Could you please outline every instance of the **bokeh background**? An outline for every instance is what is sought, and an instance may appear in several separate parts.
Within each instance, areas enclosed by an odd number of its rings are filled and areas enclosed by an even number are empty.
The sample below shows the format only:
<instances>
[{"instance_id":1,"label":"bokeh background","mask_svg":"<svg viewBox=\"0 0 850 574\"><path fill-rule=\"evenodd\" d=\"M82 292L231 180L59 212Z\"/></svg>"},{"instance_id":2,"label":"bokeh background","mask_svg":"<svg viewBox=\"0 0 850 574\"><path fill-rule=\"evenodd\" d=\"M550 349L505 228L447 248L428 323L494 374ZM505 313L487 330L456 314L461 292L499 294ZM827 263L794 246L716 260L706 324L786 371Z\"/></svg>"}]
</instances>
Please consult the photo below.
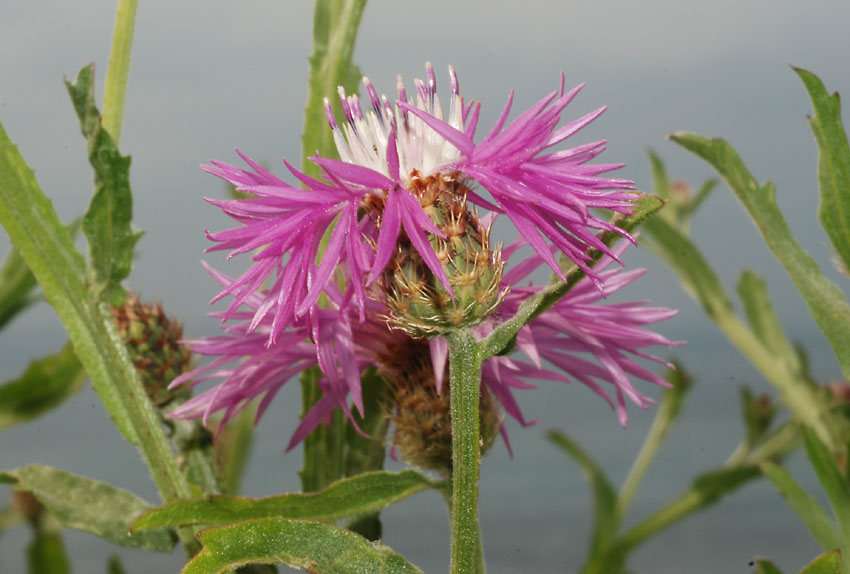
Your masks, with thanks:
<instances>
[{"instance_id":1,"label":"bokeh background","mask_svg":"<svg viewBox=\"0 0 850 574\"><path fill-rule=\"evenodd\" d=\"M446 65L456 66L464 95L483 102L481 128L491 125L513 87L519 111L555 88L562 69L569 85L589 84L565 113L570 119L607 104L610 110L574 140L578 144L606 137L610 147L601 160L628 164L620 173L649 191L648 146L665 157L672 177L699 183L712 174L708 167L664 138L681 129L725 138L734 144L758 179L776 182L780 205L801 243L840 286L848 280L833 270L829 242L817 225L816 148L805 118L812 108L789 63L817 72L830 90L849 93L850 5L846 0L716 0L712 2L602 0L595 2L429 0L425 2L373 0L366 9L354 58L380 91L393 92L398 72L409 81L424 74L423 62L432 61L447 93ZM215 287L200 268L205 228L221 229L228 223L201 198L225 194L219 182L196 167L211 158L235 162L234 146L283 173L282 156L298 162L312 24L312 3L262 0L148 0L140 3L121 148L131 156L136 225L146 232L130 284L146 298L162 300L167 310L183 319L190 337L214 334L217 322L205 316ZM515 458L497 444L482 467L481 516L488 567L492 573L575 572L584 560L592 503L579 469L542 437L546 428L562 428L581 442L621 482L653 418L653 410L631 409L628 429L619 428L614 414L587 389L546 384L520 398L527 415L542 422L529 430L509 424ZM103 89L115 4L104 0L0 2L0 119L66 222L84 211L93 186L84 143L61 79L95 60L99 90ZM660 453L636 499L628 522L634 522L685 488L692 475L721 463L742 436L737 395L742 383L764 393L772 390L739 356L682 291L672 273L647 250L632 249L626 263L652 270L629 293L682 311L660 328L669 338L689 341L675 353L697 380L682 420ZM818 548L768 484L757 481L651 542L633 556L632 571L644 574L748 573L754 556L768 556L791 573L813 558ZM137 454L124 442L89 387L47 417L0 433L0 468L10 469L36 461L112 482L156 502L156 490ZM753 268L765 277L786 330L809 349L815 374L823 380L841 376L835 360L797 293L728 189L720 186L696 218L694 236L731 290L742 268ZM282 391L261 423L245 487L247 495L262 495L298 489L299 450L284 456L283 447L296 424L300 398L296 385ZM428 572L446 571L448 561L447 519L439 495L424 492L385 511L385 542ZM0 333L0 380L17 376L31 359L59 349L66 337L51 308L42 302ZM87 534L66 533L75 572L104 572L108 553L119 551L131 573L177 571L182 555L156 556L115 548ZM22 528L0 536L0 573L21 573L28 534ZM806 485L815 482L799 454L789 464ZM210 255L206 259L232 274L239 265ZM8 250L8 239L0 233L0 254Z\"/></svg>"}]
</instances>

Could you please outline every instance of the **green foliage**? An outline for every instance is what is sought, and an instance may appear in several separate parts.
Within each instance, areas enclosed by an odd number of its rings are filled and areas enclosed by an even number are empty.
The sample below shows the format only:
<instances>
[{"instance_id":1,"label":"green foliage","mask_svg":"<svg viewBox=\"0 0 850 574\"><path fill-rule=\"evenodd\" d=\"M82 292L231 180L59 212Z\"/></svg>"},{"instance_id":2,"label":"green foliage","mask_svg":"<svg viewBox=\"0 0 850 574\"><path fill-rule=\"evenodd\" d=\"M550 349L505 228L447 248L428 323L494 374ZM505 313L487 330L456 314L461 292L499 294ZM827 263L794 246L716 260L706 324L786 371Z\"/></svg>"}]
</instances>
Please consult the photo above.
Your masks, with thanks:
<instances>
[{"instance_id":1,"label":"green foliage","mask_svg":"<svg viewBox=\"0 0 850 574\"><path fill-rule=\"evenodd\" d=\"M322 574L358 574L362 573L399 574L413 574L421 571L386 546L370 542L358 535L328 524L317 522L268 518L208 529L201 532L202 551L182 569L182 574L216 574L225 572L234 567L252 563L280 563Z\"/></svg>"},{"instance_id":2,"label":"green foliage","mask_svg":"<svg viewBox=\"0 0 850 574\"><path fill-rule=\"evenodd\" d=\"M109 133L117 145L120 140L125 99L130 67L131 54L138 0L119 0L117 10L110 56L105 85L103 103L103 126Z\"/></svg>"},{"instance_id":3,"label":"green foliage","mask_svg":"<svg viewBox=\"0 0 850 574\"><path fill-rule=\"evenodd\" d=\"M250 407L246 408L230 421L226 427L217 431L218 435L213 443L214 459L217 464L223 494L236 495L240 492L243 477L252 450L255 419L257 410L255 404Z\"/></svg>"},{"instance_id":4,"label":"green foliage","mask_svg":"<svg viewBox=\"0 0 850 574\"><path fill-rule=\"evenodd\" d=\"M742 203L760 230L768 246L784 266L806 301L813 317L820 327L834 351L845 377L850 378L850 327L850 307L840 291L823 275L814 259L803 250L794 238L775 200L775 187L769 182L760 186L746 167L738 154L728 143L721 139L710 140L700 135L679 133L670 136L672 140L701 157L713 166Z\"/></svg>"},{"instance_id":5,"label":"green foliage","mask_svg":"<svg viewBox=\"0 0 850 574\"><path fill-rule=\"evenodd\" d=\"M782 574L781 570L768 560L758 559L760 560L756 560L756 569L754 574Z\"/></svg>"},{"instance_id":6,"label":"green foliage","mask_svg":"<svg viewBox=\"0 0 850 574\"><path fill-rule=\"evenodd\" d=\"M337 408L330 418L330 424L317 426L303 441L302 468L299 472L303 491L308 492L318 491L344 476L344 456L346 419ZM316 366L301 372L302 408L302 418L320 400L323 394L316 382L321 376L321 370Z\"/></svg>"},{"instance_id":7,"label":"green foliage","mask_svg":"<svg viewBox=\"0 0 850 574\"><path fill-rule=\"evenodd\" d=\"M117 305L123 304L126 294L120 282L128 276L132 268L134 248L142 233L132 231L132 197L129 180L130 157L121 155L112 137L101 125L101 119L94 100L94 65L90 64L80 70L74 82L65 82L79 119L82 132L88 143L88 158L94 170L95 191L82 223L83 231L89 242L90 254L89 263L92 274L91 279L96 296Z\"/></svg>"},{"instance_id":8,"label":"green foliage","mask_svg":"<svg viewBox=\"0 0 850 574\"><path fill-rule=\"evenodd\" d=\"M190 491L176 464L173 452L165 436L157 413L149 402L123 342L119 337L108 306L93 301L87 289L85 261L74 246L68 230L61 223L50 202L40 189L31 170L0 124L0 222L38 281L47 300L55 309L68 333L77 355L111 417L126 438L139 447L165 500L190 497ZM194 541L187 537L185 542L191 546Z\"/></svg>"},{"instance_id":9,"label":"green foliage","mask_svg":"<svg viewBox=\"0 0 850 574\"><path fill-rule=\"evenodd\" d=\"M63 540L60 532L50 531L36 531L35 538L27 549L28 574L67 574L71 572L70 564L67 557Z\"/></svg>"},{"instance_id":10,"label":"green foliage","mask_svg":"<svg viewBox=\"0 0 850 574\"><path fill-rule=\"evenodd\" d=\"M90 533L120 545L152 551L170 552L176 541L174 535L169 530L159 529L129 535L132 520L151 506L133 494L105 483L46 466L32 465L17 470L0 472L0 482L12 483L16 489L32 493L63 526Z\"/></svg>"},{"instance_id":11,"label":"green foliage","mask_svg":"<svg viewBox=\"0 0 850 574\"><path fill-rule=\"evenodd\" d=\"M177 501L146 512L133 525L133 531L191 524L223 524L244 520L273 517L292 519L331 520L370 513L406 498L431 486L433 482L418 471L404 470L397 473L382 471L369 472L335 482L319 493L291 493L256 499L240 497L216 496Z\"/></svg>"},{"instance_id":12,"label":"green foliage","mask_svg":"<svg viewBox=\"0 0 850 574\"><path fill-rule=\"evenodd\" d=\"M803 374L802 367L798 354L786 336L776 315L769 299L766 284L757 274L750 270L744 270L740 277L737 289L749 324L754 334L775 357L788 363L788 369L799 375Z\"/></svg>"},{"instance_id":13,"label":"green foliage","mask_svg":"<svg viewBox=\"0 0 850 574\"><path fill-rule=\"evenodd\" d=\"M18 378L0 385L0 429L30 420L59 405L81 388L86 378L85 373L70 344L66 344L61 351L31 362L23 374Z\"/></svg>"},{"instance_id":14,"label":"green foliage","mask_svg":"<svg viewBox=\"0 0 850 574\"><path fill-rule=\"evenodd\" d=\"M761 465L762 471L801 520L817 543L824 549L832 549L840 546L840 535L832 520L816 499L804 491L787 470L771 462L766 462Z\"/></svg>"},{"instance_id":15,"label":"green foliage","mask_svg":"<svg viewBox=\"0 0 850 574\"><path fill-rule=\"evenodd\" d=\"M816 559L801 570L800 574L842 574L842 566L841 553L838 551L832 551L823 554Z\"/></svg>"},{"instance_id":16,"label":"green foliage","mask_svg":"<svg viewBox=\"0 0 850 574\"><path fill-rule=\"evenodd\" d=\"M841 119L840 100L837 93L829 94L821 80L812 73L800 68L794 68L810 95L816 116L809 118L809 122L820 152L818 166L820 197L818 212L821 223L844 264L845 268L850 268L850 146Z\"/></svg>"},{"instance_id":17,"label":"green foliage","mask_svg":"<svg viewBox=\"0 0 850 574\"><path fill-rule=\"evenodd\" d=\"M780 328L769 301L763 282L754 275L745 272L738 287L750 324L750 328L735 315L731 301L716 274L695 245L683 231L660 217L650 219L643 227L648 233L643 242L665 260L678 276L685 290L700 303L707 314L747 359L760 371L762 375L782 392L783 399L798 419L816 429L823 440L827 441L831 448L838 448L848 430L847 420L833 412L831 401L822 391L811 384L799 352L795 349L789 351L790 345L781 331L771 332ZM655 158L656 182L666 181L663 165ZM732 149L723 144L723 150Z\"/></svg>"},{"instance_id":18,"label":"green foliage","mask_svg":"<svg viewBox=\"0 0 850 574\"><path fill-rule=\"evenodd\" d=\"M32 294L37 282L32 273L16 249L12 246L3 265L0 269L0 329L6 325L12 318L37 300Z\"/></svg>"},{"instance_id":19,"label":"green foliage","mask_svg":"<svg viewBox=\"0 0 850 574\"><path fill-rule=\"evenodd\" d=\"M850 542L850 484L845 476L843 476L831 452L811 429L803 427L801 431L807 457L821 485L830 501L835 516L842 532L844 540Z\"/></svg>"},{"instance_id":20,"label":"green foliage","mask_svg":"<svg viewBox=\"0 0 850 574\"><path fill-rule=\"evenodd\" d=\"M356 94L361 71L351 62L360 20L367 0L319 0L315 3L313 38L313 52L310 58L309 90L302 139L304 159L302 169L309 175L317 175L318 167L306 159L315 153L328 158L338 157L324 111L323 98L329 98L337 115L341 111L336 96L338 86L343 86L347 94Z\"/></svg>"}]
</instances>

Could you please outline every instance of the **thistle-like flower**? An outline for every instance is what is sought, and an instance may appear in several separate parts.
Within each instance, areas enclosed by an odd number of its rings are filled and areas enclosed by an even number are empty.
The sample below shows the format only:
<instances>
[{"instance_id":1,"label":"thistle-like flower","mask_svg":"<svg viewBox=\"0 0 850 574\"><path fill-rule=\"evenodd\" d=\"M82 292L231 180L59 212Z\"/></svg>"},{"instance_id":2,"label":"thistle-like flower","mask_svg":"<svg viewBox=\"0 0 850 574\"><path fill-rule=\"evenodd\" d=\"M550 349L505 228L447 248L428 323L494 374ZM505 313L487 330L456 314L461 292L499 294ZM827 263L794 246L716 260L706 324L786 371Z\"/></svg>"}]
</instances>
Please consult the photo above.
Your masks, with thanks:
<instances>
[{"instance_id":1,"label":"thistle-like flower","mask_svg":"<svg viewBox=\"0 0 850 574\"><path fill-rule=\"evenodd\" d=\"M249 329L256 330L268 313L275 312L267 340L273 344L289 326L309 318L338 270L344 268L348 278L345 304L354 304L362 321L371 284L382 286L390 322L416 336L434 337L445 329L478 323L499 304L502 265L499 250L489 245L489 231L472 207L507 216L524 239L553 271L564 278L555 256L560 250L595 281L595 273L587 264L589 246L611 253L595 234L595 230L624 231L592 214L592 207L630 214L636 194L632 181L600 177L621 165L587 163L605 150L605 141L551 151L601 114L604 107L558 128L561 113L583 86L565 92L563 74L560 88L508 123L512 94L496 124L480 142L474 142L480 106L461 97L456 74L450 67L451 89L449 112L444 116L432 67L427 64L425 82L416 80L416 97L410 100L400 78L396 103L379 94L366 77L362 80L372 108L364 111L357 96L338 93L346 120L338 123L326 99L326 114L341 160L313 157L324 179L312 178L285 163L303 189L285 182L242 155L252 171L215 161L203 168L255 197L225 201L207 199L242 225L207 235L218 244L210 250L230 250L230 256L252 252L253 265L214 298L234 297L223 317L230 318L247 298L262 294ZM326 249L320 254L320 241L333 226Z\"/></svg>"},{"instance_id":2,"label":"thistle-like flower","mask_svg":"<svg viewBox=\"0 0 850 574\"><path fill-rule=\"evenodd\" d=\"M259 417L285 382L310 366L320 366L323 397L303 419L290 440L290 449L340 407L356 427L355 409L362 412L361 374L373 367L388 380L392 396L388 414L395 424L394 441L403 458L424 466L448 469L447 346L441 335L462 325L483 337L542 287L522 284L534 269L547 266L561 279L566 278L556 258L564 255L587 274L570 293L519 331L516 348L527 357L496 356L485 361L482 374L482 437L486 448L500 429L507 440L496 405L526 426L513 392L534 387L531 380L579 381L604 397L626 423L626 398L642 407L651 402L633 386L630 376L665 386L666 382L633 359L637 357L663 363L646 349L677 344L644 328L675 313L639 303L606 303L603 298L635 280L643 272L608 269L628 244L610 250L597 236L598 230L613 231L633 241L624 231L592 214L591 207L630 214L636 194L630 181L599 176L620 165L587 163L604 150L605 141L563 150L550 150L599 116L603 108L558 128L561 113L581 88L555 91L509 123L512 95L493 129L478 144L474 140L480 107L462 98L452 69L449 114L444 117L430 64L426 82L417 81L414 104L400 80L395 105L363 79L372 108L364 112L357 97L339 94L346 121L338 123L326 101L327 118L342 160L312 157L322 170L321 180L285 165L306 190L291 186L244 156L252 171L217 162L204 168L255 197L212 202L243 225L208 236L233 255L252 252L253 266L236 280L210 270L222 288L214 300L233 297L221 317L225 335L187 342L196 353L216 357L210 364L176 379L173 384L218 379L218 385L188 401L171 416L189 418L224 411L224 423L252 400L261 397ZM520 237L506 249L490 243L490 223L500 214L512 221ZM604 252L601 262L591 267L590 247ZM320 255L319 243L331 228L326 248ZM518 251L530 247L530 254L520 261Z\"/></svg>"}]
</instances>

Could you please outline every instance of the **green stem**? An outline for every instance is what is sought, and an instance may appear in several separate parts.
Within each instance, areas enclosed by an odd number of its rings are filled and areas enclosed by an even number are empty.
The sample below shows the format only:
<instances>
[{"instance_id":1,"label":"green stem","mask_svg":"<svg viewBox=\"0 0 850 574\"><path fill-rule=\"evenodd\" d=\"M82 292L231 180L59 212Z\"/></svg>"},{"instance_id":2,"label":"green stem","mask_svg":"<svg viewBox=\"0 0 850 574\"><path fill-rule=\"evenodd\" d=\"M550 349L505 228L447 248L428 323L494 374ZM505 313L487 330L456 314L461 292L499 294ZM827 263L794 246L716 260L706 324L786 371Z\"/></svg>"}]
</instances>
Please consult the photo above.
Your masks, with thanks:
<instances>
[{"instance_id":1,"label":"green stem","mask_svg":"<svg viewBox=\"0 0 850 574\"><path fill-rule=\"evenodd\" d=\"M656 417L638 456L635 460L622 486L616 505L616 514L619 522L625 514L637 489L659 448L668 427L667 421L662 421L663 412Z\"/></svg>"},{"instance_id":2,"label":"green stem","mask_svg":"<svg viewBox=\"0 0 850 574\"><path fill-rule=\"evenodd\" d=\"M704 494L692 488L662 507L650 516L633 527L618 539L615 545L618 550L627 553L647 540L706 506L708 502ZM787 424L775 432L760 445L736 464L724 464L723 468L732 468L750 466L756 466L763 461L780 459L788 455L797 446L798 438L796 430L792 424Z\"/></svg>"},{"instance_id":3,"label":"green stem","mask_svg":"<svg viewBox=\"0 0 850 574\"><path fill-rule=\"evenodd\" d=\"M679 415L691 385L690 379L681 366L677 365L675 370L671 370L667 376L669 382L674 386L666 391L651 428L638 455L633 464L627 477L622 486L617 501L616 510L617 524L621 523L638 487L665 437L671 430Z\"/></svg>"},{"instance_id":4,"label":"green stem","mask_svg":"<svg viewBox=\"0 0 850 574\"><path fill-rule=\"evenodd\" d=\"M128 80L137 4L137 0L119 0L116 16L109 64L106 77L102 110L102 118L103 126L112 137L117 147L120 140L126 91Z\"/></svg>"},{"instance_id":5,"label":"green stem","mask_svg":"<svg viewBox=\"0 0 850 574\"><path fill-rule=\"evenodd\" d=\"M460 329L447 336L449 347L453 464L452 472L451 543L451 574L482 574L484 570L478 515L478 486L480 453L479 436L479 412L481 369L482 362L480 348L470 329Z\"/></svg>"}]
</instances>

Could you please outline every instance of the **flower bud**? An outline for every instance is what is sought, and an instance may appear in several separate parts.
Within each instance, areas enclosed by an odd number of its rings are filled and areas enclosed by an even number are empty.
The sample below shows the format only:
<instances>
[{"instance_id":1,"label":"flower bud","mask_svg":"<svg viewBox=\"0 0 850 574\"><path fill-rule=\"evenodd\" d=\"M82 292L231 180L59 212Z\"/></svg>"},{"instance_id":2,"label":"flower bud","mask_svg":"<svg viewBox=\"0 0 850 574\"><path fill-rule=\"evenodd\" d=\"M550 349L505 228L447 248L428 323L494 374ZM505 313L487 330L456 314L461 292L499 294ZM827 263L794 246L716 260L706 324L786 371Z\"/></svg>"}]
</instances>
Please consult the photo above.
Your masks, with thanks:
<instances>
[{"instance_id":1,"label":"flower bud","mask_svg":"<svg viewBox=\"0 0 850 574\"><path fill-rule=\"evenodd\" d=\"M168 385L175 378L189 369L192 357L191 350L178 342L182 337L182 325L166 316L160 303L154 305L141 302L136 294L131 294L122 306L113 308L113 315L120 334L128 346L131 358L140 376L146 392L153 403L159 407L163 407L175 399L187 399L191 391L187 385L169 390Z\"/></svg>"},{"instance_id":2,"label":"flower bud","mask_svg":"<svg viewBox=\"0 0 850 574\"><path fill-rule=\"evenodd\" d=\"M439 174L424 178L414 177L411 181L412 192L419 200L426 213L446 238L431 235L430 242L447 275L454 298L429 269L418 252L406 237L400 238L395 255L382 276L382 287L389 312L387 319L391 328L397 328L416 338L431 338L457 327L476 324L489 315L502 299L500 288L503 266L500 248L491 249L489 241L490 227L482 224L474 210L466 201L466 186L452 175Z\"/></svg>"},{"instance_id":3,"label":"flower bud","mask_svg":"<svg viewBox=\"0 0 850 574\"><path fill-rule=\"evenodd\" d=\"M390 404L386 406L388 415L394 426L392 441L400 456L405 462L419 467L449 473L452 469L452 439L450 389L445 387L438 394L428 346L424 341L409 339L405 344L390 347L382 359L382 371L389 381L389 396ZM479 407L480 437L480 451L482 455L492 446L502 424L502 416L497 403L491 395L482 389Z\"/></svg>"}]
</instances>

